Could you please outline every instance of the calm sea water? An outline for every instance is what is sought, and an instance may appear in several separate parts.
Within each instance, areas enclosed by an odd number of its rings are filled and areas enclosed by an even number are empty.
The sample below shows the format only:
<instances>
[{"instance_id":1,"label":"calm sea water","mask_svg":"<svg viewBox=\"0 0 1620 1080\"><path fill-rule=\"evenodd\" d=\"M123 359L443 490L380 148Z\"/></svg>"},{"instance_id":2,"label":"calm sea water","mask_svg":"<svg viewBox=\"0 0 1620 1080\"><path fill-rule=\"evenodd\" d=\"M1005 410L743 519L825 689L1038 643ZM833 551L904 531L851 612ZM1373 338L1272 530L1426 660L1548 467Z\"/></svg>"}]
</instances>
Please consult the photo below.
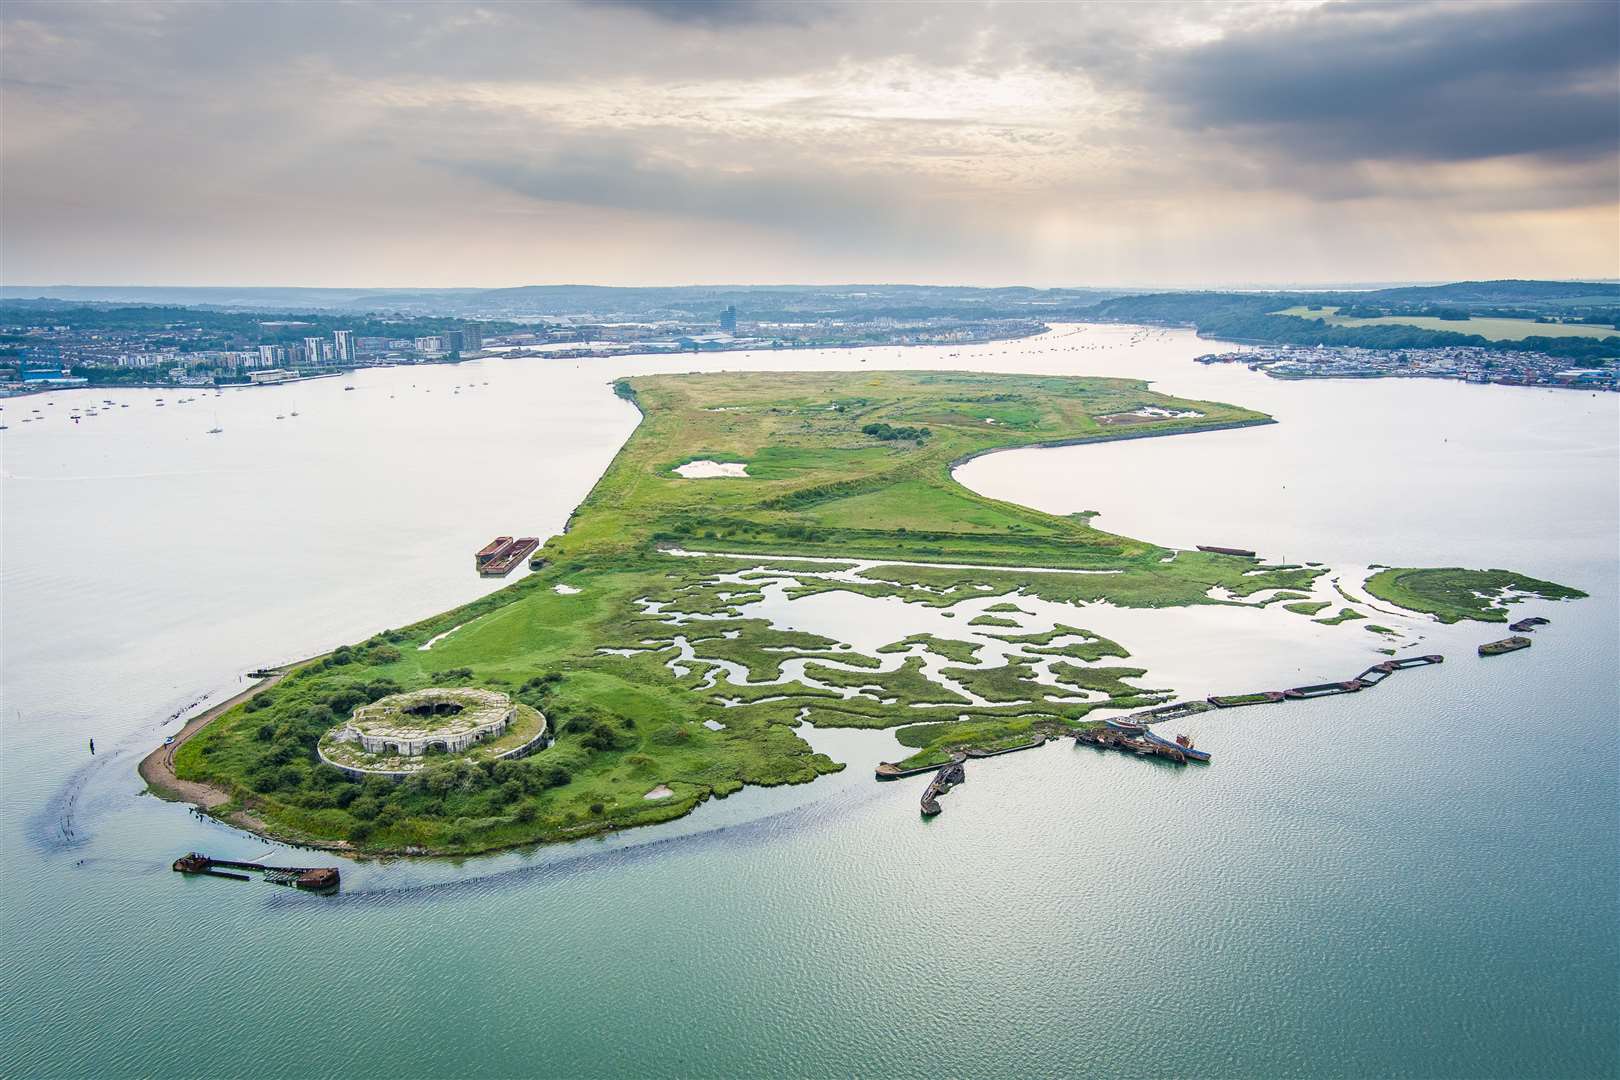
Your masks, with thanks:
<instances>
[{"instance_id":1,"label":"calm sea water","mask_svg":"<svg viewBox=\"0 0 1620 1080\"><path fill-rule=\"evenodd\" d=\"M0 757L0 1073L7 1076L1212 1075L1602 1076L1620 1071L1620 943L1617 928L1620 398L1411 381L1286 383L1189 360L1209 347L1186 333L1080 328L1027 342L978 348L589 361L489 361L448 368L378 370L301 386L212 394L74 393L3 404L3 753ZM636 423L606 385L617 374L701 368L941 368L1142 376L1168 392L1251 404L1283 421L1265 429L992 456L960 471L970 487L1058 512L1101 510L1100 526L1172 544L1223 543L1336 563L1501 565L1584 587L1592 599L1554 607L1532 651L1484 663L1471 651L1491 630L1427 628L1448 664L1395 677L1374 693L1202 719L1199 735L1217 764L1179 771L1060 745L977 765L937 820L918 820L915 783L873 784L869 767L896 749L887 733L829 732L810 736L851 768L803 788L743 791L675 824L598 841L460 862L344 864L345 893L327 901L263 885L182 879L167 864L185 849L250 858L269 846L144 795L133 765L196 701L232 693L248 668L310 654L444 609L495 586L471 574L469 554L492 534L555 532ZM1222 630L1180 621L1174 639L1230 658L1232 690L1318 663L1319 650L1223 650ZM127 405L71 425L65 413L106 397Z\"/></svg>"}]
</instances>

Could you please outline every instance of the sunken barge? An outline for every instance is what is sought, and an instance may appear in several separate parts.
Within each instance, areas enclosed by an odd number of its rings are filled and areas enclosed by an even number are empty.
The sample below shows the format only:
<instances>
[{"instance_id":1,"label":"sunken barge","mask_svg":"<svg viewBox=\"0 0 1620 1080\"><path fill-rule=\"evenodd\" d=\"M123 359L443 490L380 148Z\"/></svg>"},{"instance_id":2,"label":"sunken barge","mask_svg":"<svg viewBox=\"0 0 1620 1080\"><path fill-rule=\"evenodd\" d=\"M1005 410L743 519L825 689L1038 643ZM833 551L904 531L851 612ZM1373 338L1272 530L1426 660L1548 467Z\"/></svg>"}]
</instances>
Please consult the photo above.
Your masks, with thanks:
<instances>
[{"instance_id":1,"label":"sunken barge","mask_svg":"<svg viewBox=\"0 0 1620 1080\"><path fill-rule=\"evenodd\" d=\"M266 882L325 895L335 893L341 885L340 871L334 867L274 867L252 862L214 859L196 852L190 852L173 862L172 869L176 872L192 876L211 876L240 881L253 880L248 872L261 874Z\"/></svg>"},{"instance_id":2,"label":"sunken barge","mask_svg":"<svg viewBox=\"0 0 1620 1080\"><path fill-rule=\"evenodd\" d=\"M947 793L956 785L965 781L965 769L961 759L957 758L939 769L923 793L920 806L921 814L926 817L937 816L941 811L937 798Z\"/></svg>"}]
</instances>

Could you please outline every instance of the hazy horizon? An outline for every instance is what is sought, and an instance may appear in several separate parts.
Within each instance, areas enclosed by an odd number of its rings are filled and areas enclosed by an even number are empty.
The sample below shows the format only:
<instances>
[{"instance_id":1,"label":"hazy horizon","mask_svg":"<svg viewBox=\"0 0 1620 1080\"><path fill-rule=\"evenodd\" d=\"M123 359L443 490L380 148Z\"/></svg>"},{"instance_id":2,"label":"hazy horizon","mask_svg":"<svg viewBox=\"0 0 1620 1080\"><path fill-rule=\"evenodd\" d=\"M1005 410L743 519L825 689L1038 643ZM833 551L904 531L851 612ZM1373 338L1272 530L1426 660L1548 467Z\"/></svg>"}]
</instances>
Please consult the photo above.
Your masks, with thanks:
<instances>
[{"instance_id":1,"label":"hazy horizon","mask_svg":"<svg viewBox=\"0 0 1620 1080\"><path fill-rule=\"evenodd\" d=\"M1511 278L1614 280L1620 264L1620 6L1604 3L771 4L731 0L619 0L539 5L8 3L0 13L4 71L0 263L7 284L261 288L499 288L535 283L897 283L1128 289L1314 287Z\"/></svg>"}]
</instances>

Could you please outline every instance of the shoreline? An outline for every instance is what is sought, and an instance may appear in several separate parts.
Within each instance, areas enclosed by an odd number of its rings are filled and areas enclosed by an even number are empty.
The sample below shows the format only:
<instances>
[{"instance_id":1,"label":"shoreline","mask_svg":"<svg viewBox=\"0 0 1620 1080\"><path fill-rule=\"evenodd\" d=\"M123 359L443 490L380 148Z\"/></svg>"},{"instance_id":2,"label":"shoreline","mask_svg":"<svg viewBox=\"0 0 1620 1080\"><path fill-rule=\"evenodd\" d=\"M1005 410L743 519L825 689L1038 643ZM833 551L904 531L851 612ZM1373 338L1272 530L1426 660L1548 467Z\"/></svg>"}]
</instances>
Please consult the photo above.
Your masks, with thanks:
<instances>
[{"instance_id":1,"label":"shoreline","mask_svg":"<svg viewBox=\"0 0 1620 1080\"><path fill-rule=\"evenodd\" d=\"M179 778L174 768L174 754L190 739L228 711L262 691L277 685L295 670L317 656L293 662L272 670L269 676L255 680L248 687L193 716L173 737L173 743L159 745L140 760L136 771L145 783L147 791L164 801L188 804L218 821L241 829L263 839L287 845L349 853L353 850L348 844L282 836L244 808L223 816L214 814L215 809L235 800L231 793L206 783Z\"/></svg>"}]
</instances>

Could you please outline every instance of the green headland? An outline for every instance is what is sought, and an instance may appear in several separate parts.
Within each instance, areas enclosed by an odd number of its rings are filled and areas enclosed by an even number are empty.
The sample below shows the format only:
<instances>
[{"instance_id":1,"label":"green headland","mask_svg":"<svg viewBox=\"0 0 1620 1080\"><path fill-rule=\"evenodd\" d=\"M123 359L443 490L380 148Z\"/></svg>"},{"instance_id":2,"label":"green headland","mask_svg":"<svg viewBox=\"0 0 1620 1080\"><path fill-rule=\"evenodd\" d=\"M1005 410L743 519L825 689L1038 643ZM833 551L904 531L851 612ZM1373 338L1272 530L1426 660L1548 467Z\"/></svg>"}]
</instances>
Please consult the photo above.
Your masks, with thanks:
<instances>
[{"instance_id":1,"label":"green headland","mask_svg":"<svg viewBox=\"0 0 1620 1080\"><path fill-rule=\"evenodd\" d=\"M201 728L174 752L174 775L224 796L210 811L271 836L374 853L453 854L570 838L674 818L749 784L802 783L842 768L798 736L798 725L897 728L914 764L946 760L950 747L995 748L1086 726L1094 708L1156 705L1169 697L1119 644L1077 625L1021 634L1012 602L961 626L965 641L917 633L863 654L831 638L778 628L743 611L768 585L794 597L835 589L941 607L983 595L1142 607L1265 603L1307 595L1327 568L1165 548L1091 528L1090 515L1056 516L971 493L950 476L955 463L997 449L1185 433L1271 422L1265 415L1227 404L1168 398L1133 380L937 373L751 373L637 377L614 385L644 418L567 526L535 555L536 572L467 606L308 661ZM408 779L352 778L318 760L317 743L359 706L402 691L460 685L495 689L544 714L556 741L525 759L439 753ZM1515 576L1511 588L1556 599L1576 592ZM1005 661L989 667L980 654L987 638L1006 644ZM695 461L724 464L692 480L674 471ZM1436 610L1381 588L1374 595L1424 611ZM1322 607L1288 604L1303 623Z\"/></svg>"}]
</instances>

